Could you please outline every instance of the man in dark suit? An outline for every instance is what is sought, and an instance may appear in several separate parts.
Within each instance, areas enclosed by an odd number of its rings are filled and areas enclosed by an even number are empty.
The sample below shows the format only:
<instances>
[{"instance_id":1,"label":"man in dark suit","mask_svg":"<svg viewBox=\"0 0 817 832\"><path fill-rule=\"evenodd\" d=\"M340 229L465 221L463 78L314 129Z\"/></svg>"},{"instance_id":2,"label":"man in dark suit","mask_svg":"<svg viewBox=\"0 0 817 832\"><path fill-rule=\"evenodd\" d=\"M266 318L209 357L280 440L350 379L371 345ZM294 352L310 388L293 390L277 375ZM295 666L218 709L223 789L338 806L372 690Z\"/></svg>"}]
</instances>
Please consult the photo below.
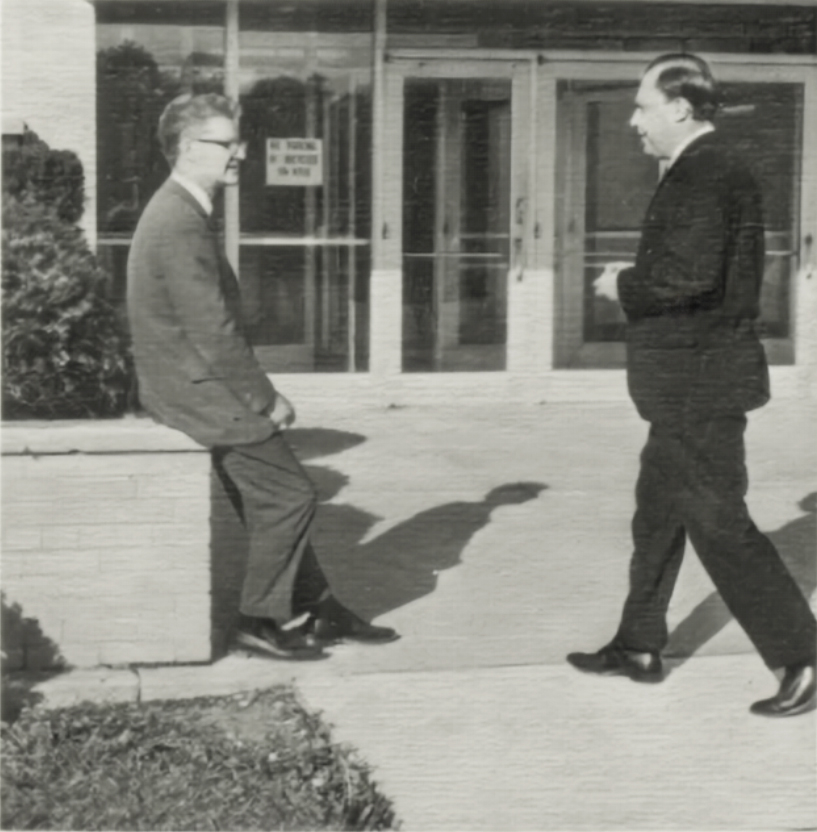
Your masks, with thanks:
<instances>
[{"instance_id":1,"label":"man in dark suit","mask_svg":"<svg viewBox=\"0 0 817 832\"><path fill-rule=\"evenodd\" d=\"M570 653L568 661L582 671L654 683L664 678L660 653L667 643L666 613L688 537L734 618L740 623L770 669L785 671L777 695L752 705L752 712L769 716L793 715L814 708L817 631L810 607L771 543L752 523L744 499L747 488L744 442L747 412L766 403L770 395L765 353L755 330L764 265L764 232L760 189L746 167L720 142L712 121L717 105L715 84L706 62L692 55L665 55L650 63L642 77L630 125L639 132L645 151L663 162L663 177L648 208L634 266L610 270L595 284L597 293L619 299L627 318L627 366L629 391L640 415L651 424L637 485L629 592L615 639L596 653Z\"/></svg>"},{"instance_id":2,"label":"man in dark suit","mask_svg":"<svg viewBox=\"0 0 817 832\"><path fill-rule=\"evenodd\" d=\"M324 658L324 645L343 639L383 643L397 638L395 631L363 621L333 596L308 539L316 508L316 491L281 434L296 418L292 404L273 386L257 362L242 328L238 283L210 221L214 195L224 187L236 184L244 148L237 131L238 107L220 95L181 96L170 103L159 120L159 138L173 173L147 205L135 232L128 261L128 310L141 403L158 421L183 432L211 450L218 474L232 483L240 496L239 510L249 530L250 550L240 605L239 644L283 660Z\"/></svg>"}]
</instances>

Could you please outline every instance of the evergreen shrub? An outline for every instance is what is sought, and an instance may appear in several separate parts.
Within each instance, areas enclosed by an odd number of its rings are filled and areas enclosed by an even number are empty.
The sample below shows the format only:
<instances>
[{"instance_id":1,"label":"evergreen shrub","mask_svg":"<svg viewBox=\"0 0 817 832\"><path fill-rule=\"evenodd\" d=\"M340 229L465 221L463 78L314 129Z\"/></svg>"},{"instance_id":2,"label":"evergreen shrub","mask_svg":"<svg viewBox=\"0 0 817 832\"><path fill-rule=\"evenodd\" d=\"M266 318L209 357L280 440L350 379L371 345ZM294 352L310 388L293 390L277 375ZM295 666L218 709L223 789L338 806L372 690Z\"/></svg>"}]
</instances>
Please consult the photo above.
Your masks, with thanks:
<instances>
[{"instance_id":1,"label":"evergreen shrub","mask_svg":"<svg viewBox=\"0 0 817 832\"><path fill-rule=\"evenodd\" d=\"M81 216L84 198L82 164L72 151L53 151L32 132L26 132L18 146L3 149L2 240L2 326L3 360L2 401L4 419L113 417L123 414L128 406L133 378L128 339L121 319L106 297L108 281L76 222Z\"/></svg>"}]
</instances>

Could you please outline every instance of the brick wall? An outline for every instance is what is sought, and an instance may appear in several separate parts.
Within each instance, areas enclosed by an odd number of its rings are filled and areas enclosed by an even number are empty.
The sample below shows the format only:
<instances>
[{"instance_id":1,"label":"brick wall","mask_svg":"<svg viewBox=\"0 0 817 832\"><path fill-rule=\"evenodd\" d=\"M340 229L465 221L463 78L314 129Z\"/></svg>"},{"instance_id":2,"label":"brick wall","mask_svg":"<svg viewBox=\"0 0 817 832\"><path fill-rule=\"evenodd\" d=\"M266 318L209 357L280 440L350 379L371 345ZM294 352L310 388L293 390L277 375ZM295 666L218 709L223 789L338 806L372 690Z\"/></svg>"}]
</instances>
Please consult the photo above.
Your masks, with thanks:
<instances>
[{"instance_id":1,"label":"brick wall","mask_svg":"<svg viewBox=\"0 0 817 832\"><path fill-rule=\"evenodd\" d=\"M135 663L208 661L211 655L209 455L181 435L138 418L113 422L12 426L4 427L2 471L2 531L3 645L9 668L41 669L63 662L78 667Z\"/></svg>"}]
</instances>

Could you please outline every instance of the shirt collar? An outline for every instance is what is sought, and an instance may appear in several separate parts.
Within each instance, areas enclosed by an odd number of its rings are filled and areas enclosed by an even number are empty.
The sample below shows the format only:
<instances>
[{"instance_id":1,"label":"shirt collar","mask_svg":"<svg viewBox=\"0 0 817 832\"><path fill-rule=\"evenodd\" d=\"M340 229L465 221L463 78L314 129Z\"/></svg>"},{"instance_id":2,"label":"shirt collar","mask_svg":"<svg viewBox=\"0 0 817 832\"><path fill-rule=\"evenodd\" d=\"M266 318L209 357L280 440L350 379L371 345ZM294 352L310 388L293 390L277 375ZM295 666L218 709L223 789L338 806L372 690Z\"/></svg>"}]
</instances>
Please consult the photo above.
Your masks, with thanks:
<instances>
[{"instance_id":1,"label":"shirt collar","mask_svg":"<svg viewBox=\"0 0 817 832\"><path fill-rule=\"evenodd\" d=\"M212 201L205 191L198 185L174 170L171 174L171 178L188 191L202 207L208 217L210 217L213 211Z\"/></svg>"},{"instance_id":2,"label":"shirt collar","mask_svg":"<svg viewBox=\"0 0 817 832\"><path fill-rule=\"evenodd\" d=\"M667 161L664 168L665 173L677 161L680 156L689 146L693 142L702 136L712 132L716 129L713 124L707 122L701 126L698 130L690 135L677 147L672 155Z\"/></svg>"}]
</instances>

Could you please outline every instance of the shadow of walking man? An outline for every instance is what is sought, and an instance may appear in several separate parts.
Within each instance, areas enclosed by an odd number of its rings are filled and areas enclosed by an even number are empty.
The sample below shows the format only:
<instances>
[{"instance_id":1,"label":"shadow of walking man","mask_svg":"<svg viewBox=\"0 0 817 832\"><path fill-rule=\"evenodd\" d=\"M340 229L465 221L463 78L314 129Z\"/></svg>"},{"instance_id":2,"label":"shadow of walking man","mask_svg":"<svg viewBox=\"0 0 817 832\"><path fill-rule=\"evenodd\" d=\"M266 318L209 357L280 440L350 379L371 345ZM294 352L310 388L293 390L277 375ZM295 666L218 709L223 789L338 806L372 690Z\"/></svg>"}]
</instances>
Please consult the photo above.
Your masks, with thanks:
<instances>
[{"instance_id":1,"label":"shadow of walking man","mask_svg":"<svg viewBox=\"0 0 817 832\"><path fill-rule=\"evenodd\" d=\"M357 533L359 541L371 525L361 534L361 511L353 507L323 504L319 512L317 544L323 553L322 563L339 598L366 619L371 619L425 596L436 589L438 572L459 565L463 551L475 533L487 525L494 510L501 506L525 503L536 498L548 486L535 482L516 482L494 488L479 502L458 501L444 504L422 512L391 528L370 541L349 546L348 532Z\"/></svg>"},{"instance_id":2,"label":"shadow of walking man","mask_svg":"<svg viewBox=\"0 0 817 832\"><path fill-rule=\"evenodd\" d=\"M812 492L802 499L798 504L804 515L768 535L794 578L807 598L811 598L817 586L817 492ZM665 653L681 664L720 632L733 618L716 590L698 604L683 621L678 624L671 634Z\"/></svg>"},{"instance_id":3,"label":"shadow of walking man","mask_svg":"<svg viewBox=\"0 0 817 832\"><path fill-rule=\"evenodd\" d=\"M437 586L437 572L459 565L463 551L475 533L487 525L495 508L533 501L548 486L535 482L517 482L494 487L480 502L454 501L422 512L362 544L369 531L382 519L356 506L329 502L348 484L348 476L323 463L323 458L348 450L365 441L364 436L343 431L316 428L290 430L286 436L318 492L319 507L312 535L320 563L338 600L368 620L431 593ZM236 507L241 498L215 468L212 475L211 554L212 641L214 658L224 654L232 640L247 557L247 535ZM320 460L319 464L309 464L306 460Z\"/></svg>"}]
</instances>

